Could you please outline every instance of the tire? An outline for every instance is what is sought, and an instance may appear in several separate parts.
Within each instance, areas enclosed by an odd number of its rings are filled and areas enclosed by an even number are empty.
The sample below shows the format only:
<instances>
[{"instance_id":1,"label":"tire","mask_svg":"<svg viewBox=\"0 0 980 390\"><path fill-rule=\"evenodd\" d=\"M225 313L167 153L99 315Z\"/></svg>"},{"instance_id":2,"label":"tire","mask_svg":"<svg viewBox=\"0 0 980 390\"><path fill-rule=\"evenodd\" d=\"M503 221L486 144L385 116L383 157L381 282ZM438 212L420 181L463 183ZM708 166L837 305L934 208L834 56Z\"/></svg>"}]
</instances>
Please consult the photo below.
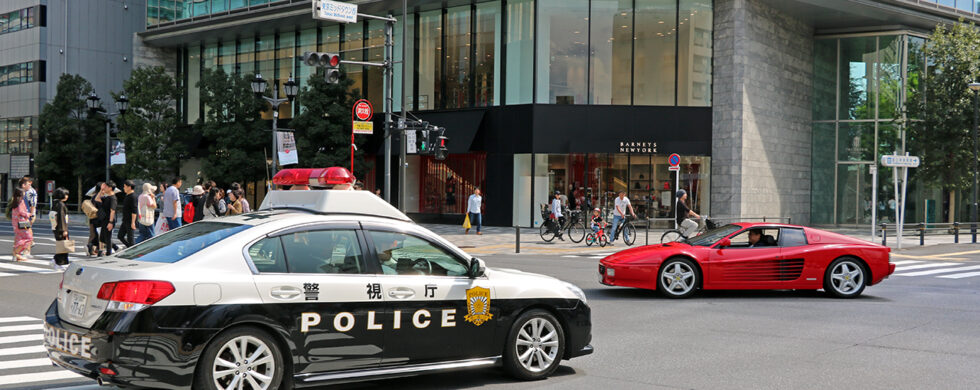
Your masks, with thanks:
<instances>
[{"instance_id":1,"label":"tire","mask_svg":"<svg viewBox=\"0 0 980 390\"><path fill-rule=\"evenodd\" d=\"M683 237L680 231L675 229L670 229L663 234L661 238L661 244L666 243L678 241Z\"/></svg>"},{"instance_id":2,"label":"tire","mask_svg":"<svg viewBox=\"0 0 980 390\"><path fill-rule=\"evenodd\" d=\"M518 379L525 380L537 380L546 378L554 372L560 364L566 347L566 342L564 332L560 322L548 312L540 309L533 309L522 314L514 321L507 338L504 353L504 368L509 374Z\"/></svg>"},{"instance_id":3,"label":"tire","mask_svg":"<svg viewBox=\"0 0 980 390\"><path fill-rule=\"evenodd\" d=\"M657 283L657 289L665 296L669 298L687 298L694 294L698 288L701 276L697 267L691 260L683 258L674 258L666 260L658 272ZM671 282L665 285L665 280Z\"/></svg>"},{"instance_id":4,"label":"tire","mask_svg":"<svg viewBox=\"0 0 980 390\"><path fill-rule=\"evenodd\" d=\"M601 234L598 238L599 244L600 247L604 247L608 244L608 240L606 235L605 234Z\"/></svg>"},{"instance_id":5,"label":"tire","mask_svg":"<svg viewBox=\"0 0 980 390\"><path fill-rule=\"evenodd\" d=\"M585 239L587 247L588 246L592 246L595 242L596 244L596 235L593 233L589 233L586 237Z\"/></svg>"},{"instance_id":6,"label":"tire","mask_svg":"<svg viewBox=\"0 0 980 390\"><path fill-rule=\"evenodd\" d=\"M825 272L824 285L824 290L833 297L840 298L854 298L860 296L867 285L868 272L860 260L853 257L843 257L834 261L830 264Z\"/></svg>"},{"instance_id":7,"label":"tire","mask_svg":"<svg viewBox=\"0 0 980 390\"><path fill-rule=\"evenodd\" d=\"M272 390L280 388L283 381L285 366L283 357L279 345L269 333L258 328L248 326L234 328L219 335L209 343L200 358L195 375L194 386L195 390L229 388L232 383L244 380L243 389L264 389ZM239 351L244 343L247 356L240 356ZM226 364L219 362L219 356ZM259 375L268 378L263 380ZM252 362L247 361L252 358Z\"/></svg>"},{"instance_id":8,"label":"tire","mask_svg":"<svg viewBox=\"0 0 980 390\"><path fill-rule=\"evenodd\" d=\"M553 222L549 220L543 223L539 229L541 238L546 242L551 242L556 236L555 232L551 228Z\"/></svg>"},{"instance_id":9,"label":"tire","mask_svg":"<svg viewBox=\"0 0 980 390\"><path fill-rule=\"evenodd\" d=\"M584 222L578 221L571 224L567 232L570 240L575 243L581 243L585 237L587 229Z\"/></svg>"},{"instance_id":10,"label":"tire","mask_svg":"<svg viewBox=\"0 0 980 390\"><path fill-rule=\"evenodd\" d=\"M623 241L627 246L631 246L635 243L636 239L636 229L632 223L627 222L622 230L621 234L623 235ZM628 241L627 239L628 236Z\"/></svg>"}]
</instances>

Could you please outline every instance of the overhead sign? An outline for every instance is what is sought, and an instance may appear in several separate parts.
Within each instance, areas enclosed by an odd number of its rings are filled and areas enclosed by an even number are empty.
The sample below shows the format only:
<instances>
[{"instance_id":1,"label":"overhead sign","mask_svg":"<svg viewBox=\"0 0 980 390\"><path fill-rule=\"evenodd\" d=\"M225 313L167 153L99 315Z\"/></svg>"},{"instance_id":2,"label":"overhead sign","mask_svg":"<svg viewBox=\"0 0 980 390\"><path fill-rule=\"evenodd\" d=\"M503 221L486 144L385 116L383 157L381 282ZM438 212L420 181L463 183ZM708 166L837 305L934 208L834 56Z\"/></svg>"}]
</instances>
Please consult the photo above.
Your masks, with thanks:
<instances>
[{"instance_id":1,"label":"overhead sign","mask_svg":"<svg viewBox=\"0 0 980 390\"><path fill-rule=\"evenodd\" d=\"M896 155L883 155L881 158L882 165L890 167L896 167L915 168L920 165L920 160L918 156Z\"/></svg>"},{"instance_id":2,"label":"overhead sign","mask_svg":"<svg viewBox=\"0 0 980 390\"><path fill-rule=\"evenodd\" d=\"M620 153L654 154L657 153L657 143L650 141L620 141L618 149Z\"/></svg>"},{"instance_id":3,"label":"overhead sign","mask_svg":"<svg viewBox=\"0 0 980 390\"><path fill-rule=\"evenodd\" d=\"M369 121L353 121L353 134L373 134L373 122Z\"/></svg>"},{"instance_id":4,"label":"overhead sign","mask_svg":"<svg viewBox=\"0 0 980 390\"><path fill-rule=\"evenodd\" d=\"M292 132L285 132L279 131L277 133L278 153L279 165L283 165L298 164L298 155L294 135Z\"/></svg>"},{"instance_id":5,"label":"overhead sign","mask_svg":"<svg viewBox=\"0 0 980 390\"><path fill-rule=\"evenodd\" d=\"M364 99L362 99L355 102L352 110L353 120L358 121L370 121L373 116L373 107L369 101Z\"/></svg>"},{"instance_id":6,"label":"overhead sign","mask_svg":"<svg viewBox=\"0 0 980 390\"><path fill-rule=\"evenodd\" d=\"M675 154L671 154L668 158L669 168L670 171L679 171L680 156L678 154L674 153Z\"/></svg>"},{"instance_id":7,"label":"overhead sign","mask_svg":"<svg viewBox=\"0 0 980 390\"><path fill-rule=\"evenodd\" d=\"M313 18L322 20L335 21L345 23L357 23L357 5L343 2L327 0L312 0L313 12Z\"/></svg>"}]
</instances>

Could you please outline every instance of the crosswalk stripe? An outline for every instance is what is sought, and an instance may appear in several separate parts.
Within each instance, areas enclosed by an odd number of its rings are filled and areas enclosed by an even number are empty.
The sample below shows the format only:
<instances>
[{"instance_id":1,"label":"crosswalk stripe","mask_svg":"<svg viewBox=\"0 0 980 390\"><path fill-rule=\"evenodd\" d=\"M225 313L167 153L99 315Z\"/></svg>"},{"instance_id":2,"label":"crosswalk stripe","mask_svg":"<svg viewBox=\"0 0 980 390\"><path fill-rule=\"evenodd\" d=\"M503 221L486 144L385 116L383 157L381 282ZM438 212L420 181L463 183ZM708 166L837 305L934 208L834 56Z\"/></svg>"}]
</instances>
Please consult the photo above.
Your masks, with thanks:
<instances>
[{"instance_id":1,"label":"crosswalk stripe","mask_svg":"<svg viewBox=\"0 0 980 390\"><path fill-rule=\"evenodd\" d=\"M49 269L40 268L36 267L32 267L14 264L4 263L0 263L0 269L4 269L9 270L35 273L48 273L63 272Z\"/></svg>"},{"instance_id":2,"label":"crosswalk stripe","mask_svg":"<svg viewBox=\"0 0 980 390\"><path fill-rule=\"evenodd\" d=\"M939 278L958 279L977 276L980 276L980 272L970 272L966 273L961 273L948 275L944 275L938 276Z\"/></svg>"},{"instance_id":3,"label":"crosswalk stripe","mask_svg":"<svg viewBox=\"0 0 980 390\"><path fill-rule=\"evenodd\" d=\"M906 261L901 261L893 262L891 263L897 266L903 265L914 264L922 263L922 261L908 260L904 260Z\"/></svg>"},{"instance_id":4,"label":"crosswalk stripe","mask_svg":"<svg viewBox=\"0 0 980 390\"><path fill-rule=\"evenodd\" d=\"M20 316L16 317L4 317L0 318L0 323L19 322L36 321L40 321L40 319L32 317L26 316Z\"/></svg>"},{"instance_id":5,"label":"crosswalk stripe","mask_svg":"<svg viewBox=\"0 0 980 390\"><path fill-rule=\"evenodd\" d=\"M913 265L905 267L896 267L896 272L903 272L917 269L932 268L948 266L952 266L959 265L958 263L931 263L927 264Z\"/></svg>"},{"instance_id":6,"label":"crosswalk stripe","mask_svg":"<svg viewBox=\"0 0 980 390\"><path fill-rule=\"evenodd\" d=\"M27 324L29 325L24 325L4 326L0 327L0 333L8 332L12 332L32 330L43 330L43 326L40 324Z\"/></svg>"},{"instance_id":7,"label":"crosswalk stripe","mask_svg":"<svg viewBox=\"0 0 980 390\"><path fill-rule=\"evenodd\" d=\"M31 335L26 335L10 336L0 337L0 344L17 343L17 342L34 341L43 340L44 334L29 334ZM4 383L1 380L0 383Z\"/></svg>"},{"instance_id":8,"label":"crosswalk stripe","mask_svg":"<svg viewBox=\"0 0 980 390\"><path fill-rule=\"evenodd\" d=\"M43 346L38 345L38 346L19 347L13 348L8 348L0 349L0 356L8 356L25 354L44 353L47 351Z\"/></svg>"},{"instance_id":9,"label":"crosswalk stripe","mask_svg":"<svg viewBox=\"0 0 980 390\"><path fill-rule=\"evenodd\" d=\"M966 271L975 270L980 269L980 265L976 265L974 266L959 267L949 268L944 268L913 272L905 273L898 273L894 276L920 276L937 274L944 273L948 273Z\"/></svg>"},{"instance_id":10,"label":"crosswalk stripe","mask_svg":"<svg viewBox=\"0 0 980 390\"><path fill-rule=\"evenodd\" d=\"M51 366L52 362L51 362L50 358L37 358L33 359L29 359L8 361L4 361L0 362L0 370L5 369L9 369L40 366L43 367Z\"/></svg>"},{"instance_id":11,"label":"crosswalk stripe","mask_svg":"<svg viewBox=\"0 0 980 390\"><path fill-rule=\"evenodd\" d=\"M83 379L85 377L63 369L62 370L34 373L10 375L0 375L0 382L6 385L15 384L20 384L34 382L39 382L69 379Z\"/></svg>"}]
</instances>

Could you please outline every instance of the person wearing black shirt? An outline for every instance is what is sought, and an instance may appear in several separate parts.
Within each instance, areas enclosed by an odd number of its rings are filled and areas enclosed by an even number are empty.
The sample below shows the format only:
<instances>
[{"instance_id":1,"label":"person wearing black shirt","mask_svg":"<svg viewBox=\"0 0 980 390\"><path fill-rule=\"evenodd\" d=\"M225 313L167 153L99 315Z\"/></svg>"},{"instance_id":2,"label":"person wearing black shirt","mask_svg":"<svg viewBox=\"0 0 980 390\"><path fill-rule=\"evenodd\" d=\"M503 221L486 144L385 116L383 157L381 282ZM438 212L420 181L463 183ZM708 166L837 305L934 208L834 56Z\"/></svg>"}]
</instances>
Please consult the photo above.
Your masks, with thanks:
<instances>
[{"instance_id":1,"label":"person wearing black shirt","mask_svg":"<svg viewBox=\"0 0 980 390\"><path fill-rule=\"evenodd\" d=\"M126 196L123 201L122 216L122 224L119 229L118 235L118 239L127 247L134 245L134 237L136 229L136 218L138 203L138 197L135 193L135 184L130 180L125 180L123 189Z\"/></svg>"},{"instance_id":2,"label":"person wearing black shirt","mask_svg":"<svg viewBox=\"0 0 980 390\"><path fill-rule=\"evenodd\" d=\"M111 181L102 184L102 190L99 196L101 196L101 202L99 205L99 219L101 224L100 241L104 247L104 255L111 255L114 248L111 241L112 237L112 231L115 226L116 220L116 215L117 199L115 195L115 184Z\"/></svg>"},{"instance_id":3,"label":"person wearing black shirt","mask_svg":"<svg viewBox=\"0 0 980 390\"><path fill-rule=\"evenodd\" d=\"M691 210L685 203L687 199L687 195L686 191L682 189L678 189L677 193L676 212L675 216L678 227L686 238L691 234L696 231L698 227L698 223L690 219L692 217L701 219L700 215Z\"/></svg>"},{"instance_id":4,"label":"person wearing black shirt","mask_svg":"<svg viewBox=\"0 0 980 390\"><path fill-rule=\"evenodd\" d=\"M55 241L69 240L67 221L68 210L64 203L68 198L68 191L63 188L55 189L53 196L54 200L52 211L55 213L55 218L53 221L53 230ZM68 253L56 253L53 259L56 265L61 266L65 266L69 264Z\"/></svg>"}]
</instances>

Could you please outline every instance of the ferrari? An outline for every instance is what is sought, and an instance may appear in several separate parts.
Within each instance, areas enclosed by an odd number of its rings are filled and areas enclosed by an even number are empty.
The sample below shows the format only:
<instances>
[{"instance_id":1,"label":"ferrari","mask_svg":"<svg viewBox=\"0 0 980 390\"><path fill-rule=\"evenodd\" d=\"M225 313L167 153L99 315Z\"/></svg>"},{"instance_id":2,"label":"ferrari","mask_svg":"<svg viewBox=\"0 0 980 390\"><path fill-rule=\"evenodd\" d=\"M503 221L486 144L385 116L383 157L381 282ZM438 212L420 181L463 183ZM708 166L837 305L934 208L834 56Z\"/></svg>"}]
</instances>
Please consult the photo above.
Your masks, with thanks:
<instances>
[{"instance_id":1,"label":"ferrari","mask_svg":"<svg viewBox=\"0 0 980 390\"><path fill-rule=\"evenodd\" d=\"M687 298L700 289L709 290L823 290L832 296L842 298L853 298L859 296L867 286L878 284L894 272L896 265L890 262L890 248L840 234L802 226L766 223L733 223L709 230L698 236L680 241L627 249L603 258L599 265L599 282L605 285L657 290L669 298Z\"/></svg>"}]
</instances>

